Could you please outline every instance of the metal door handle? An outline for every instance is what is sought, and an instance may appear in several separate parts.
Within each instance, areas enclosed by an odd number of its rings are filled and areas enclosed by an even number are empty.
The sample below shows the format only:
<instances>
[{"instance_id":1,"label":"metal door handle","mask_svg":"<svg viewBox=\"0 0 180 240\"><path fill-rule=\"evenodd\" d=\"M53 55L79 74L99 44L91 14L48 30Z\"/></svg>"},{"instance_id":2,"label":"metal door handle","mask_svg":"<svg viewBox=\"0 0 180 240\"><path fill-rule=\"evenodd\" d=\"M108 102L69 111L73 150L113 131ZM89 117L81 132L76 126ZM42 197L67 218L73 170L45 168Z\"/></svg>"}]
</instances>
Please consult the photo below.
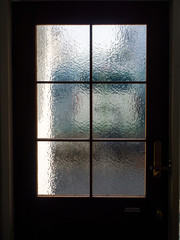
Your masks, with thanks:
<instances>
[{"instance_id":1,"label":"metal door handle","mask_svg":"<svg viewBox=\"0 0 180 240\"><path fill-rule=\"evenodd\" d=\"M162 158L161 160L162 156L161 157L162 153L162 145L160 141L155 141L154 144L154 153L153 168L153 175L155 178L159 178L161 176L162 164Z\"/></svg>"}]
</instances>

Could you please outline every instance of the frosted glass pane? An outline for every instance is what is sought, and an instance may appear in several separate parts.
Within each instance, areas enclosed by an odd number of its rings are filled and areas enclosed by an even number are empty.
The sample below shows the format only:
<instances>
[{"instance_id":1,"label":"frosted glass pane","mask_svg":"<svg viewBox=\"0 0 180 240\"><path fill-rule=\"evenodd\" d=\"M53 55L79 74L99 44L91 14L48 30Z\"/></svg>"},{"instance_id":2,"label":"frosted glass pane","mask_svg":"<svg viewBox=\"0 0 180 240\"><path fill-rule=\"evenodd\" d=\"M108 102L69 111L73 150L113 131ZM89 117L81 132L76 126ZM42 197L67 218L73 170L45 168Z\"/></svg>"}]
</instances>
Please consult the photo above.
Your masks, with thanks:
<instances>
[{"instance_id":1,"label":"frosted glass pane","mask_svg":"<svg viewBox=\"0 0 180 240\"><path fill-rule=\"evenodd\" d=\"M38 25L36 29L37 41L37 81L89 81L89 25Z\"/></svg>"},{"instance_id":2,"label":"frosted glass pane","mask_svg":"<svg viewBox=\"0 0 180 240\"><path fill-rule=\"evenodd\" d=\"M38 138L89 138L89 84L37 84L37 93L38 127Z\"/></svg>"},{"instance_id":3,"label":"frosted glass pane","mask_svg":"<svg viewBox=\"0 0 180 240\"><path fill-rule=\"evenodd\" d=\"M94 25L93 28L93 80L96 81L146 81L146 25Z\"/></svg>"},{"instance_id":4,"label":"frosted glass pane","mask_svg":"<svg viewBox=\"0 0 180 240\"><path fill-rule=\"evenodd\" d=\"M94 84L93 89L93 137L98 138L145 138L145 88L146 88L145 84Z\"/></svg>"},{"instance_id":5,"label":"frosted glass pane","mask_svg":"<svg viewBox=\"0 0 180 240\"><path fill-rule=\"evenodd\" d=\"M89 195L89 143L79 142L38 142L38 195Z\"/></svg>"},{"instance_id":6,"label":"frosted glass pane","mask_svg":"<svg viewBox=\"0 0 180 240\"><path fill-rule=\"evenodd\" d=\"M95 195L110 196L114 195L127 196L145 196L145 143L115 142L94 142L93 145L93 194Z\"/></svg>"}]
</instances>

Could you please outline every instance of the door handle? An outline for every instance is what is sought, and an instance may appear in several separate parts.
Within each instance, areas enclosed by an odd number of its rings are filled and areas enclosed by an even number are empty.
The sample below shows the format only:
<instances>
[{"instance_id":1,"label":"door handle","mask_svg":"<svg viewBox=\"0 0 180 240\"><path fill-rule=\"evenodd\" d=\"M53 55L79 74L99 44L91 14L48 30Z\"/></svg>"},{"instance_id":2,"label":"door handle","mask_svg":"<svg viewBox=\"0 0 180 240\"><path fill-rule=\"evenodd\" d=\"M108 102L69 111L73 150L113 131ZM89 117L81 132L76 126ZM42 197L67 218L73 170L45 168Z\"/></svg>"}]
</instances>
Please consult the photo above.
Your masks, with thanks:
<instances>
[{"instance_id":1,"label":"door handle","mask_svg":"<svg viewBox=\"0 0 180 240\"><path fill-rule=\"evenodd\" d=\"M162 145L160 141L158 140L154 142L154 152L153 167L153 175L155 178L159 178L161 177L162 163Z\"/></svg>"}]
</instances>

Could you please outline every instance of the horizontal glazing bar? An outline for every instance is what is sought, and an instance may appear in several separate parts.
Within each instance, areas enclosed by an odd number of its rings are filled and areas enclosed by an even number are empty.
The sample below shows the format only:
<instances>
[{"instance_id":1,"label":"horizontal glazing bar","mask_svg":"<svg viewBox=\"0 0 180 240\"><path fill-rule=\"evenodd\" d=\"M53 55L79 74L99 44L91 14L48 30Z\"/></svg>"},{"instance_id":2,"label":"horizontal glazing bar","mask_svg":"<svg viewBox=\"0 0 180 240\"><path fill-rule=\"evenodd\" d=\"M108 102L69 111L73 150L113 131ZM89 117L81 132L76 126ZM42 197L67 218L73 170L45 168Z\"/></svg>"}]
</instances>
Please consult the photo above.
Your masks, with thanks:
<instances>
[{"instance_id":1,"label":"horizontal glazing bar","mask_svg":"<svg viewBox=\"0 0 180 240\"><path fill-rule=\"evenodd\" d=\"M84 138L37 138L37 141L55 141L53 142L62 141L75 141L79 142L82 141L80 142L84 141L82 142L90 141L90 139Z\"/></svg>"},{"instance_id":2,"label":"horizontal glazing bar","mask_svg":"<svg viewBox=\"0 0 180 240\"><path fill-rule=\"evenodd\" d=\"M102 81L93 81L93 84L145 84L148 82L144 81L106 81L108 82Z\"/></svg>"},{"instance_id":3,"label":"horizontal glazing bar","mask_svg":"<svg viewBox=\"0 0 180 240\"><path fill-rule=\"evenodd\" d=\"M84 84L88 84L91 82L87 81L36 81L36 83L41 84L78 84L76 83Z\"/></svg>"},{"instance_id":4,"label":"horizontal glazing bar","mask_svg":"<svg viewBox=\"0 0 180 240\"><path fill-rule=\"evenodd\" d=\"M85 84L90 84L91 82L87 81L68 81L70 82L66 81L36 81L37 84L78 84L76 83ZM95 81L97 82L93 82L91 83L94 84L145 84L148 82L146 81L133 81L135 82L129 81L109 81L107 82L103 81L105 82L101 81Z\"/></svg>"},{"instance_id":5,"label":"horizontal glazing bar","mask_svg":"<svg viewBox=\"0 0 180 240\"><path fill-rule=\"evenodd\" d=\"M126 138L128 139L116 138L96 138L92 139L92 142L103 141L112 141L127 142L146 142L146 139L130 139ZM55 139L51 138L37 138L37 141L75 141L80 142L78 141L83 142L90 142L90 139L84 138L53 138Z\"/></svg>"},{"instance_id":6,"label":"horizontal glazing bar","mask_svg":"<svg viewBox=\"0 0 180 240\"><path fill-rule=\"evenodd\" d=\"M44 197L42 198L53 198L51 197L56 198L62 197L61 198L63 197L64 198L88 198L91 196L89 195L63 195L59 194L53 195L38 194L38 196L36 197L40 198Z\"/></svg>"},{"instance_id":7,"label":"horizontal glazing bar","mask_svg":"<svg viewBox=\"0 0 180 240\"><path fill-rule=\"evenodd\" d=\"M91 141L97 142L98 141L114 141L129 142L146 142L146 139L130 139L126 138L128 139L122 138L95 138Z\"/></svg>"},{"instance_id":8,"label":"horizontal glazing bar","mask_svg":"<svg viewBox=\"0 0 180 240\"><path fill-rule=\"evenodd\" d=\"M132 198L137 198L135 199L140 198L144 198L147 196L143 196L129 195L122 195L118 194L120 195L94 195L91 197L96 198L129 198L127 199Z\"/></svg>"},{"instance_id":9,"label":"horizontal glazing bar","mask_svg":"<svg viewBox=\"0 0 180 240\"><path fill-rule=\"evenodd\" d=\"M92 195L94 196L86 195L59 195L61 194L53 195L46 195L40 194L36 196L39 198L53 198L51 197L56 198L90 198L88 197L95 198L145 198L145 196L134 196L132 195L133 196L126 195L128 196L124 195Z\"/></svg>"}]
</instances>

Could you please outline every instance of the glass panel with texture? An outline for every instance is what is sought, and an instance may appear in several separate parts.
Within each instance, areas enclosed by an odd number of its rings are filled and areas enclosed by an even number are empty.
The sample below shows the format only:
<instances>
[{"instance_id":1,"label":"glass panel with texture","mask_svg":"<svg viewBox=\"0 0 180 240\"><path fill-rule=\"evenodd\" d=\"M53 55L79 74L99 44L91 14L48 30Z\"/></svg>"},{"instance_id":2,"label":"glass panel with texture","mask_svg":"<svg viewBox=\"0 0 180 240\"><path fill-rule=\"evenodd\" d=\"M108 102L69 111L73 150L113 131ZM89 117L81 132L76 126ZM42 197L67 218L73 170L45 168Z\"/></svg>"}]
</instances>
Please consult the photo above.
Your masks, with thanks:
<instances>
[{"instance_id":1,"label":"glass panel with texture","mask_svg":"<svg viewBox=\"0 0 180 240\"><path fill-rule=\"evenodd\" d=\"M38 196L75 196L96 197L100 196L107 197L145 197L146 191L146 154L145 150L146 138L146 25L42 25L37 25L36 30L36 56L37 72L36 76L37 86L37 136Z\"/></svg>"},{"instance_id":2,"label":"glass panel with texture","mask_svg":"<svg viewBox=\"0 0 180 240\"><path fill-rule=\"evenodd\" d=\"M37 88L38 116L38 138L89 138L89 120L90 122L89 113L89 84L37 84Z\"/></svg>"},{"instance_id":3,"label":"glass panel with texture","mask_svg":"<svg viewBox=\"0 0 180 240\"><path fill-rule=\"evenodd\" d=\"M140 196L145 196L145 143L129 142L94 142L93 145L93 195L96 196Z\"/></svg>"},{"instance_id":4,"label":"glass panel with texture","mask_svg":"<svg viewBox=\"0 0 180 240\"><path fill-rule=\"evenodd\" d=\"M90 76L89 71L89 26L87 25L38 25L36 29L37 45L37 81L89 81Z\"/></svg>"},{"instance_id":5,"label":"glass panel with texture","mask_svg":"<svg viewBox=\"0 0 180 240\"><path fill-rule=\"evenodd\" d=\"M93 28L93 81L146 81L146 25L94 25Z\"/></svg>"},{"instance_id":6,"label":"glass panel with texture","mask_svg":"<svg viewBox=\"0 0 180 240\"><path fill-rule=\"evenodd\" d=\"M145 91L146 87L145 84L94 84L93 87L93 137L96 138L145 138Z\"/></svg>"},{"instance_id":7,"label":"glass panel with texture","mask_svg":"<svg viewBox=\"0 0 180 240\"><path fill-rule=\"evenodd\" d=\"M89 196L89 149L89 143L85 142L45 142L39 141L38 144L38 195L56 195L85 196Z\"/></svg>"}]
</instances>

